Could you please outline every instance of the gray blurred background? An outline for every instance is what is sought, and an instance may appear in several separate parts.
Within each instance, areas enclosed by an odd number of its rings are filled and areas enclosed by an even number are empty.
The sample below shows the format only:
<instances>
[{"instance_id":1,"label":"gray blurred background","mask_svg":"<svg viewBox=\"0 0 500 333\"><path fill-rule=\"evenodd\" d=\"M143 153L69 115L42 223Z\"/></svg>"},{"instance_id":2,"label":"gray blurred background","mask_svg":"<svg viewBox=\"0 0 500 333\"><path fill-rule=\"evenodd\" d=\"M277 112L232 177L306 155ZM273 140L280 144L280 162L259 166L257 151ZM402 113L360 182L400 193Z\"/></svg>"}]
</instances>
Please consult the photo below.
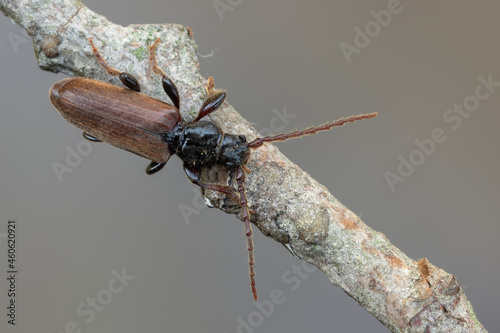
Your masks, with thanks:
<instances>
[{"instance_id":1,"label":"gray blurred background","mask_svg":"<svg viewBox=\"0 0 500 333\"><path fill-rule=\"evenodd\" d=\"M499 2L487 1L444 0L439 2L402 0L390 22L377 31L372 12L387 9L389 1L354 2L350 1L105 1L84 1L91 9L122 25L137 23L178 23L192 27L199 50L201 74L215 76L217 86L228 90L228 101L260 130L283 125L290 130L353 114L379 111L379 118L339 128L327 133L278 145L283 153L327 187L343 203L413 259L424 258L458 277L480 320L490 332L499 332L500 227L498 214L500 179L499 111L500 87L474 106L478 76L500 83ZM0 17L0 86L0 236L6 232L6 220L18 220L19 290L18 325L14 328L6 323L6 241L0 237L0 332L8 332L125 332L238 332L270 332L387 332L386 328L317 270L299 280L292 267L302 264L283 247L257 231L255 235L257 284L261 302L269 299L273 289L282 291L285 301L264 314L253 304L248 284L245 242L241 222L230 215L192 203L199 191L186 178L176 157L157 175L147 176L144 171L148 161L105 144L98 145L59 181L52 167L53 161L66 164L67 147L76 151L82 144L82 135L55 111L48 98L49 87L64 76L41 71L35 63L31 42L19 27ZM347 58L340 45L355 45L355 27L364 30L367 23L373 38ZM391 187L385 178L388 172L396 176L402 158L420 164ZM425 156L414 141L428 142L437 127L447 139ZM466 118L446 111L465 101L475 110ZM276 119L276 110L296 116L287 123ZM130 280L123 286L113 278L124 269ZM94 297L106 305L94 311L89 304ZM181 215L181 207L197 211L187 219ZM231 9L219 14L213 5L222 3ZM290 280L293 276L301 283L297 289Z\"/></svg>"}]
</instances>

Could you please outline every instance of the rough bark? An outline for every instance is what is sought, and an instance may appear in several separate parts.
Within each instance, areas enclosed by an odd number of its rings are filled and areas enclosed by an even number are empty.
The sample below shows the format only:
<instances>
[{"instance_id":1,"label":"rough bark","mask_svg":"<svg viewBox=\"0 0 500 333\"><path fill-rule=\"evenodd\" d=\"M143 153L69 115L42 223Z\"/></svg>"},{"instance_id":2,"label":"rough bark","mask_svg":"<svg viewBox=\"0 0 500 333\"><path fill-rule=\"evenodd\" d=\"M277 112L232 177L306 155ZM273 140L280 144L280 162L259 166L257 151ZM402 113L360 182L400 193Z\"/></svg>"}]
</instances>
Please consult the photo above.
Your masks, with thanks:
<instances>
[{"instance_id":1,"label":"rough bark","mask_svg":"<svg viewBox=\"0 0 500 333\"><path fill-rule=\"evenodd\" d=\"M266 235L283 244L296 256L320 268L330 279L333 284L340 287L393 332L485 332L457 280L454 276L431 264L424 258L416 262L394 247L382 233L375 231L362 222L360 218L340 203L328 190L291 162L272 145L267 144L254 152L247 166L250 170L246 184L250 206L253 211L252 222ZM182 103L181 112L185 119L192 119L206 96L205 88L206 80L199 74L196 45L188 28L175 24L156 24L120 26L93 12L77 1L63 0L10 1L2 0L0 9L25 29L33 40L35 54L40 68L73 76L84 76L117 83L117 79L106 74L92 56L86 38L92 36L102 53L113 67L134 73L140 82L155 82L142 87L144 93L161 99L165 98L158 76L153 75L147 60L147 46L159 36L163 41L157 52L158 61L167 74L178 85ZM225 132L246 135L250 140L256 137L256 131L226 102L220 110L210 116ZM238 205L220 194L205 190L204 195L208 204L230 213L241 213ZM204 176L213 181L226 182L228 174L220 167L206 171Z\"/></svg>"}]
</instances>

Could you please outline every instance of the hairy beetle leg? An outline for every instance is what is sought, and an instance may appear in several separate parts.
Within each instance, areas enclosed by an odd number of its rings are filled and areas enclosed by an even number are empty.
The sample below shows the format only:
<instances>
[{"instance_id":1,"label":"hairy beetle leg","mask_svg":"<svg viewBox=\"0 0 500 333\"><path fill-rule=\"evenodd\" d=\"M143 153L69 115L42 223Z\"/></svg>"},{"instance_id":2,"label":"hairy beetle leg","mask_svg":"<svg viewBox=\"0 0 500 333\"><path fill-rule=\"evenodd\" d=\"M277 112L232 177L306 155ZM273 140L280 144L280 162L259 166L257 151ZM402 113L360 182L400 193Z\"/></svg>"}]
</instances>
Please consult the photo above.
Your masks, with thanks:
<instances>
[{"instance_id":1,"label":"hairy beetle leg","mask_svg":"<svg viewBox=\"0 0 500 333\"><path fill-rule=\"evenodd\" d=\"M123 85L130 89L135 91L140 92L140 86L138 80L131 74L124 72L119 71L108 65L93 42L93 37L87 38L92 48L92 52L99 63L109 74L114 76L118 76Z\"/></svg>"},{"instance_id":2,"label":"hairy beetle leg","mask_svg":"<svg viewBox=\"0 0 500 333\"><path fill-rule=\"evenodd\" d=\"M173 103L176 108L179 109L180 105L179 93L177 88L175 84L165 75L164 71L157 66L156 58L155 54L156 50L156 45L162 40L158 37L155 42L149 47L149 59L150 65L154 73L162 77L162 82L163 88L165 92L169 97Z\"/></svg>"}]
</instances>

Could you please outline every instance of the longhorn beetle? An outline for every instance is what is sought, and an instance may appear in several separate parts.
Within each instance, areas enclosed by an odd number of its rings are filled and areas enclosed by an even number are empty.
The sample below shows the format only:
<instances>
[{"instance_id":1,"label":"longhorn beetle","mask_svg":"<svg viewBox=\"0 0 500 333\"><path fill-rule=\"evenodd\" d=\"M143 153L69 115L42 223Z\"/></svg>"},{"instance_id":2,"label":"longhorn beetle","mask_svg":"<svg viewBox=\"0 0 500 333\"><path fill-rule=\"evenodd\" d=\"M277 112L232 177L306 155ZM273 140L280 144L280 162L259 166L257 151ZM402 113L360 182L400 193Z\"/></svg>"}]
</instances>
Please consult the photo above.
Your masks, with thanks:
<instances>
[{"instance_id":1,"label":"longhorn beetle","mask_svg":"<svg viewBox=\"0 0 500 333\"><path fill-rule=\"evenodd\" d=\"M151 161L146 170L146 174L152 174L162 169L172 155L176 153L183 162L183 168L189 180L198 186L228 195L241 206L245 234L247 238L247 242L250 283L254 299L257 300L255 278L252 233L249 210L245 187L245 172L250 172L246 166L252 149L257 149L267 142L282 141L316 133L359 120L375 117L377 113L365 114L343 118L322 125L272 136L260 137L248 143L245 136L224 133L216 124L201 119L213 112L225 101L227 92L213 89L213 78L208 78L207 91L207 98L202 105L196 118L188 123L181 116L179 110L180 102L177 87L157 65L155 56L156 46L162 40L158 38L149 48L149 61L153 72L162 77L163 89L174 105L172 105L140 93L140 86L137 79L131 74L117 70L109 66L103 58L90 37L88 40L92 48L92 52L99 63L110 75L117 76L128 89L122 88L100 81L81 77L64 79L54 84L49 93L51 102L65 119L83 131L83 135L86 139L96 142L103 141L141 156ZM217 164L224 166L229 172L236 176L237 190L230 186L218 184L208 184L201 181L201 169Z\"/></svg>"}]
</instances>

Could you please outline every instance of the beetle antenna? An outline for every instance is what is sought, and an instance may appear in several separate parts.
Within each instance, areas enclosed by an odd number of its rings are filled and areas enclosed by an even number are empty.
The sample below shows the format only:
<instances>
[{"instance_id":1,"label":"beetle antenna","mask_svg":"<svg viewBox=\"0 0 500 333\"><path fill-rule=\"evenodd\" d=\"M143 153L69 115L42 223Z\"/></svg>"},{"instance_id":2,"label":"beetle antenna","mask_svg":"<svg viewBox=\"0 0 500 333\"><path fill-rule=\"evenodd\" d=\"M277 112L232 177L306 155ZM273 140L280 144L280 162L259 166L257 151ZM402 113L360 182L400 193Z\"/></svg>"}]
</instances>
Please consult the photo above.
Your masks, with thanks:
<instances>
[{"instance_id":1,"label":"beetle antenna","mask_svg":"<svg viewBox=\"0 0 500 333\"><path fill-rule=\"evenodd\" d=\"M240 194L240 204L242 208L242 214L244 225L245 234L247 238L248 261L249 269L250 283L254 300L257 301L257 294L256 289L254 264L255 262L253 253L254 247L252 238L252 234L253 234L250 222L250 217L247 198L246 195L246 190L244 185L245 179L245 174L243 168L239 167L237 171L237 178L238 190Z\"/></svg>"},{"instance_id":2,"label":"beetle antenna","mask_svg":"<svg viewBox=\"0 0 500 333\"><path fill-rule=\"evenodd\" d=\"M297 130L287 133L283 133L273 136L267 136L263 138L258 138L249 143L247 147L254 148L258 148L262 146L265 142L284 141L289 139L296 138L306 135L311 135L321 131L325 131L335 127L341 126L347 123L354 122L360 120L367 119L375 117L378 113L374 113L364 114L342 118L339 119L333 122L327 123L323 125L311 127L303 130Z\"/></svg>"}]
</instances>

